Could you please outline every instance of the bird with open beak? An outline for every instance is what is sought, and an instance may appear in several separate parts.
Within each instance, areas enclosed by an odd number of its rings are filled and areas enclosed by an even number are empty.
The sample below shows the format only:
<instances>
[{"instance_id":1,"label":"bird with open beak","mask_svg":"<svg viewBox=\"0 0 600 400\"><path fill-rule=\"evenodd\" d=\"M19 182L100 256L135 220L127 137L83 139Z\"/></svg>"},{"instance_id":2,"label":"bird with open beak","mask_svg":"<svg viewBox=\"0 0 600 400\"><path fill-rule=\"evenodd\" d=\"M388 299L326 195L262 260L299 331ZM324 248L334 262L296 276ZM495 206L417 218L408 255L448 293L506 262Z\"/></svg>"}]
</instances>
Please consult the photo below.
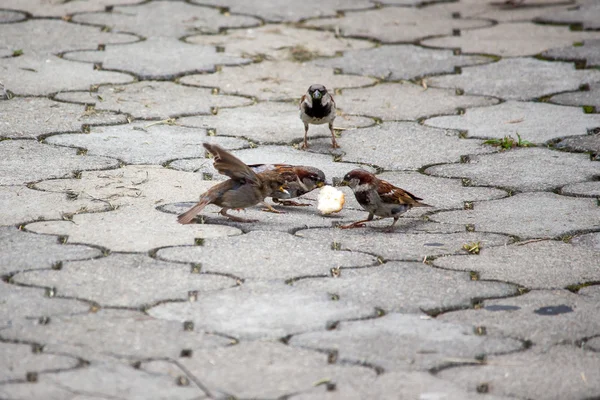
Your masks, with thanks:
<instances>
[{"instance_id":1,"label":"bird with open beak","mask_svg":"<svg viewBox=\"0 0 600 400\"><path fill-rule=\"evenodd\" d=\"M304 124L305 131L304 140L302 147L304 149L308 148L307 133L308 135L309 124L313 124L317 125L327 123L332 137L332 148L338 148L333 127L333 122L336 117L336 105L332 95L327 90L322 84L313 84L308 89L307 93L302 96L299 106L300 110L300 118Z\"/></svg>"}]
</instances>

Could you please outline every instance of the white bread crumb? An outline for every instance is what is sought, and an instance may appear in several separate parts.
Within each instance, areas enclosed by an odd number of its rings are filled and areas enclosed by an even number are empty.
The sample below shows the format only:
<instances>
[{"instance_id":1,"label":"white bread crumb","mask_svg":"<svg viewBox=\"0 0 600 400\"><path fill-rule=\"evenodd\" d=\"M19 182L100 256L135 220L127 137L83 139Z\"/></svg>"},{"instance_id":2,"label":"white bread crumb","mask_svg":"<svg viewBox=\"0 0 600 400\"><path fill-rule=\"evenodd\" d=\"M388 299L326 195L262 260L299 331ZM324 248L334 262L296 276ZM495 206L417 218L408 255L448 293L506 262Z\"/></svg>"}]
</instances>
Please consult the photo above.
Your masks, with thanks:
<instances>
[{"instance_id":1,"label":"white bread crumb","mask_svg":"<svg viewBox=\"0 0 600 400\"><path fill-rule=\"evenodd\" d=\"M317 209L323 214L329 214L341 211L344 205L345 201L345 196L343 192L331 186L325 186L320 189L318 197L318 204Z\"/></svg>"}]
</instances>

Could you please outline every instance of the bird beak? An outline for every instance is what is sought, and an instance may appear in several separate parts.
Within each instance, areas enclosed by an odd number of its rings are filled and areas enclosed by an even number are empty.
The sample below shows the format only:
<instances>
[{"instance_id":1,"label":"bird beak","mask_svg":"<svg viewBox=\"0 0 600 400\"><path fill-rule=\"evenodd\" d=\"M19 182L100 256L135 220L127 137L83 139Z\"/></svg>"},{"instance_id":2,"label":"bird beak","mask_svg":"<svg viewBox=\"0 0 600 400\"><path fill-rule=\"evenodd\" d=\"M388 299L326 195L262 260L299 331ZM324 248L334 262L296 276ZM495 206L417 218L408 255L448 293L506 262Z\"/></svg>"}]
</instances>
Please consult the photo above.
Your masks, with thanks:
<instances>
[{"instance_id":1,"label":"bird beak","mask_svg":"<svg viewBox=\"0 0 600 400\"><path fill-rule=\"evenodd\" d=\"M319 182L316 184L317 188L320 188L326 185L326 183L324 182Z\"/></svg>"},{"instance_id":2,"label":"bird beak","mask_svg":"<svg viewBox=\"0 0 600 400\"><path fill-rule=\"evenodd\" d=\"M317 100L322 98L322 94L319 90L315 90L315 91L312 96L313 98L313 99Z\"/></svg>"},{"instance_id":3,"label":"bird beak","mask_svg":"<svg viewBox=\"0 0 600 400\"><path fill-rule=\"evenodd\" d=\"M350 183L346 180L342 180L339 184L339 186L348 186L349 184Z\"/></svg>"},{"instance_id":4,"label":"bird beak","mask_svg":"<svg viewBox=\"0 0 600 400\"><path fill-rule=\"evenodd\" d=\"M283 187L285 186L280 186L278 190L281 192L289 195L290 193Z\"/></svg>"}]
</instances>

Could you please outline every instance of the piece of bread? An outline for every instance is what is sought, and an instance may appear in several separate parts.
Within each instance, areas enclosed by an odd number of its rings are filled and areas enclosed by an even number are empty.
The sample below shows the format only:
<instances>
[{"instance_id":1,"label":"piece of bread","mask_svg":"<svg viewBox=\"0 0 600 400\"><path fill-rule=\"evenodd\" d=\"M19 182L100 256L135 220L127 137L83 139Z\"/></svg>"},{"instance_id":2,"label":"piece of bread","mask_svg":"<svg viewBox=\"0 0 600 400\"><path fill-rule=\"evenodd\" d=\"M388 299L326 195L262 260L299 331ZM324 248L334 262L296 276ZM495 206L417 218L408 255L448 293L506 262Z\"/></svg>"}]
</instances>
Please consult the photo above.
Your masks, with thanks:
<instances>
[{"instance_id":1,"label":"piece of bread","mask_svg":"<svg viewBox=\"0 0 600 400\"><path fill-rule=\"evenodd\" d=\"M341 211L344 205L345 201L345 196L343 192L331 186L325 186L320 189L318 197L318 204L317 209L323 214L328 214L335 213Z\"/></svg>"}]
</instances>

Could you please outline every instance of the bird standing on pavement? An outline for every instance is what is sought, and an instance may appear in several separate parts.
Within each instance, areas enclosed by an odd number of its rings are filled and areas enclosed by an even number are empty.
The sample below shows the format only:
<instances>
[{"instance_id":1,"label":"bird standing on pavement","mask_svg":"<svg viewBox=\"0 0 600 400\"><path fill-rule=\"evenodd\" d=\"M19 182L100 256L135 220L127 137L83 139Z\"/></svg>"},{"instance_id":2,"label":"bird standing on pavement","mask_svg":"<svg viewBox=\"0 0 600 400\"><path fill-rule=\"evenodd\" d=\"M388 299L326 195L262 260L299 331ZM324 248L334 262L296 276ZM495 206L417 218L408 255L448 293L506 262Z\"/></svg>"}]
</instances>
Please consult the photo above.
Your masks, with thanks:
<instances>
[{"instance_id":1,"label":"bird standing on pavement","mask_svg":"<svg viewBox=\"0 0 600 400\"><path fill-rule=\"evenodd\" d=\"M213 144L203 143L204 147L214 156L214 167L220 173L230 177L230 179L214 186L200 196L199 202L188 211L178 216L178 223L187 224L209 204L213 204L222 207L220 214L236 222L254 222L257 220L250 220L237 217L226 212L231 209L243 209L263 202L266 197L278 192L288 193L284 186L286 182L286 175L275 171L267 170L257 174L244 163L220 146Z\"/></svg>"},{"instance_id":2,"label":"bird standing on pavement","mask_svg":"<svg viewBox=\"0 0 600 400\"><path fill-rule=\"evenodd\" d=\"M347 185L353 190L356 200L365 210L369 212L367 219L355 222L349 225L341 226L342 229L348 229L366 226L364 222L372 221L374 215L384 218L394 217L394 221L387 231L393 231L395 225L400 215L414 207L430 207L429 205L420 202L421 198L417 197L406 191L378 178L374 175L362 169L355 169L346 174L342 182L343 185Z\"/></svg>"},{"instance_id":3,"label":"bird standing on pavement","mask_svg":"<svg viewBox=\"0 0 600 400\"><path fill-rule=\"evenodd\" d=\"M322 84L313 84L308 89L307 93L302 97L299 105L300 111L300 117L304 125L305 130L304 141L302 147L304 149L308 148L307 135L310 124L323 124L327 123L332 136L332 148L338 148L336 141L333 126L333 122L336 116L336 105L332 96Z\"/></svg>"}]
</instances>

